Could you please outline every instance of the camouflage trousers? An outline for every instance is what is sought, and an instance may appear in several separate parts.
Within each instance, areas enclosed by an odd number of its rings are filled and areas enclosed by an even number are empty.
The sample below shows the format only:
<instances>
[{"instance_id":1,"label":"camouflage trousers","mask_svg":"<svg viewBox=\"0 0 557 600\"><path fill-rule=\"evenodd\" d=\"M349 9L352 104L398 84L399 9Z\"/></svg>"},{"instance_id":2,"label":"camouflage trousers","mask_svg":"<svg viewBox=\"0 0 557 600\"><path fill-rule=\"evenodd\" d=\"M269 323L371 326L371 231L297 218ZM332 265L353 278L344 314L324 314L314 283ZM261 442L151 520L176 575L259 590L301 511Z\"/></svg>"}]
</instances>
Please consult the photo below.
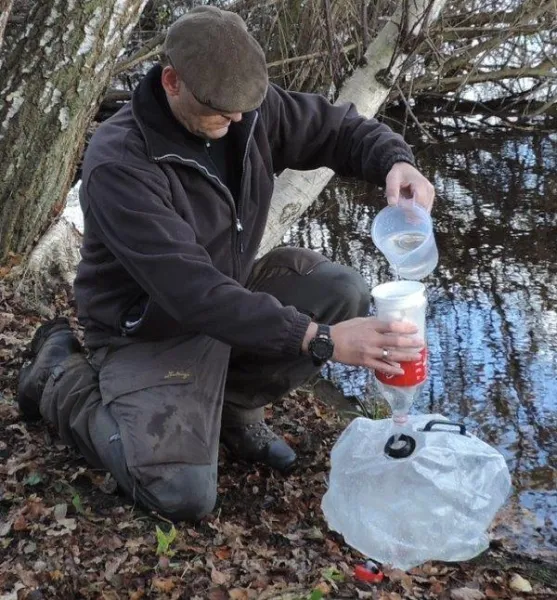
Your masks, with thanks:
<instances>
[{"instance_id":1,"label":"camouflage trousers","mask_svg":"<svg viewBox=\"0 0 557 600\"><path fill-rule=\"evenodd\" d=\"M40 405L42 416L55 426L63 442L77 447L91 465L109 470L127 496L144 506L174 520L196 520L212 511L216 502L218 449L221 423L228 425L248 424L263 419L263 406L274 402L319 372L308 357L269 358L235 349L204 334L157 341L128 341L101 348L86 358L84 354L73 355L64 363L62 373L48 381ZM270 252L257 262L247 283L249 290L271 293L284 305L293 305L319 322L332 323L367 314L369 309L369 290L363 278L351 268L333 263L311 250L280 248Z\"/></svg>"}]
</instances>

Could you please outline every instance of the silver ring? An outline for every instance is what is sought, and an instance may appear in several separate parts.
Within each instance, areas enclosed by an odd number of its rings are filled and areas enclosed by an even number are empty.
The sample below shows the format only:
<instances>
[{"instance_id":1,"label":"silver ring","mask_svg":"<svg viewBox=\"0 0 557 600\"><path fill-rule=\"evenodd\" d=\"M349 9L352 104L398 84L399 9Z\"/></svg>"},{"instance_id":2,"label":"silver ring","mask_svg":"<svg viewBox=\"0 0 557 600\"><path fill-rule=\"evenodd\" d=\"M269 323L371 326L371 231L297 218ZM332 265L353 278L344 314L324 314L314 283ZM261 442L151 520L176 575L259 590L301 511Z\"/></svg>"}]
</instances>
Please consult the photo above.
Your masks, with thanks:
<instances>
[{"instance_id":1,"label":"silver ring","mask_svg":"<svg viewBox=\"0 0 557 600\"><path fill-rule=\"evenodd\" d=\"M382 349L382 357L385 361L388 358L389 354L389 350L386 349Z\"/></svg>"}]
</instances>

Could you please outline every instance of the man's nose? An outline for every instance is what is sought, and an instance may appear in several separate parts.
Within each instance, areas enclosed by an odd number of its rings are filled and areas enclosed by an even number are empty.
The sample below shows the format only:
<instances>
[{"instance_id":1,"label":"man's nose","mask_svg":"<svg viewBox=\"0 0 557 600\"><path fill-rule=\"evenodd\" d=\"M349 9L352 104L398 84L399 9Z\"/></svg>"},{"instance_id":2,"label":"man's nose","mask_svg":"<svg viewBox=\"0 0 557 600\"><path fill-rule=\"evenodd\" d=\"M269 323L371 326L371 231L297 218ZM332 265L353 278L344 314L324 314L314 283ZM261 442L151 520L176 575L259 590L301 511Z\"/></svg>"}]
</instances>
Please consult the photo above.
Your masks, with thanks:
<instances>
[{"instance_id":1,"label":"man's nose","mask_svg":"<svg viewBox=\"0 0 557 600\"><path fill-rule=\"evenodd\" d=\"M236 123L241 121L243 116L241 112L237 112L239 113L230 113L226 114L226 117L231 121Z\"/></svg>"}]
</instances>

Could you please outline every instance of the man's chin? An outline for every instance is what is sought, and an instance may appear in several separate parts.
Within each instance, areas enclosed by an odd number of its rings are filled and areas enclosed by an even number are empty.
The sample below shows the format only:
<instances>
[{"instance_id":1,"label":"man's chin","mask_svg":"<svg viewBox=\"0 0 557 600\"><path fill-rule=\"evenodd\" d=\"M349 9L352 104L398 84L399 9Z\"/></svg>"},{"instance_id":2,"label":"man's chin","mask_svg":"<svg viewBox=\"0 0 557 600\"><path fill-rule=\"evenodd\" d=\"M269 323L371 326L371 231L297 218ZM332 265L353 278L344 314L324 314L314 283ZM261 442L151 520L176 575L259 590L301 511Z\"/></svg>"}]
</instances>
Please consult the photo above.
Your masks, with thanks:
<instances>
[{"instance_id":1,"label":"man's chin","mask_svg":"<svg viewBox=\"0 0 557 600\"><path fill-rule=\"evenodd\" d=\"M214 129L208 130L204 132L206 138L211 140L215 140L219 139L223 137L228 133L229 127L228 125L226 126L218 129Z\"/></svg>"}]
</instances>

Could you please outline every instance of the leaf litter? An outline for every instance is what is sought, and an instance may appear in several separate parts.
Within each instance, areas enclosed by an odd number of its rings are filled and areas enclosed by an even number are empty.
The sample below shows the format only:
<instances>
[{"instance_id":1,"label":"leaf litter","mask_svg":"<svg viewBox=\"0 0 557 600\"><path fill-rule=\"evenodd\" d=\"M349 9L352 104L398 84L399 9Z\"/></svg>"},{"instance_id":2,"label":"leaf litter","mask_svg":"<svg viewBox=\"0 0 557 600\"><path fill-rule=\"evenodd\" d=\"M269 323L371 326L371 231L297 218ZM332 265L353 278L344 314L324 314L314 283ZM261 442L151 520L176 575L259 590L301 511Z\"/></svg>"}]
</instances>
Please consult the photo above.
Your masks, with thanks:
<instances>
[{"instance_id":1,"label":"leaf litter","mask_svg":"<svg viewBox=\"0 0 557 600\"><path fill-rule=\"evenodd\" d=\"M322 598L369 598L375 600L415 600L422 599L461 600L536 598L557 598L557 565L508 550L500 541L475 560L463 563L427 563L407 572L382 566L385 577L379 585L362 582L353 578L353 569L367 558L345 544L341 536L328 530L319 505L326 488L330 450L347 421L310 389L295 391L281 404L266 410L276 430L282 432L300 455L297 471L285 477L262 466L236 462L223 450L219 458L218 504L214 512L197 524L169 522L134 505L118 493L113 480L106 472L89 467L76 451L61 444L46 423L23 423L14 403L18 372L24 361L24 350L45 314L67 316L78 331L71 291L57 289L47 310L30 309L26 300L0 281L0 600L108 600L160 598L202 600L318 600Z\"/></svg>"}]
</instances>

